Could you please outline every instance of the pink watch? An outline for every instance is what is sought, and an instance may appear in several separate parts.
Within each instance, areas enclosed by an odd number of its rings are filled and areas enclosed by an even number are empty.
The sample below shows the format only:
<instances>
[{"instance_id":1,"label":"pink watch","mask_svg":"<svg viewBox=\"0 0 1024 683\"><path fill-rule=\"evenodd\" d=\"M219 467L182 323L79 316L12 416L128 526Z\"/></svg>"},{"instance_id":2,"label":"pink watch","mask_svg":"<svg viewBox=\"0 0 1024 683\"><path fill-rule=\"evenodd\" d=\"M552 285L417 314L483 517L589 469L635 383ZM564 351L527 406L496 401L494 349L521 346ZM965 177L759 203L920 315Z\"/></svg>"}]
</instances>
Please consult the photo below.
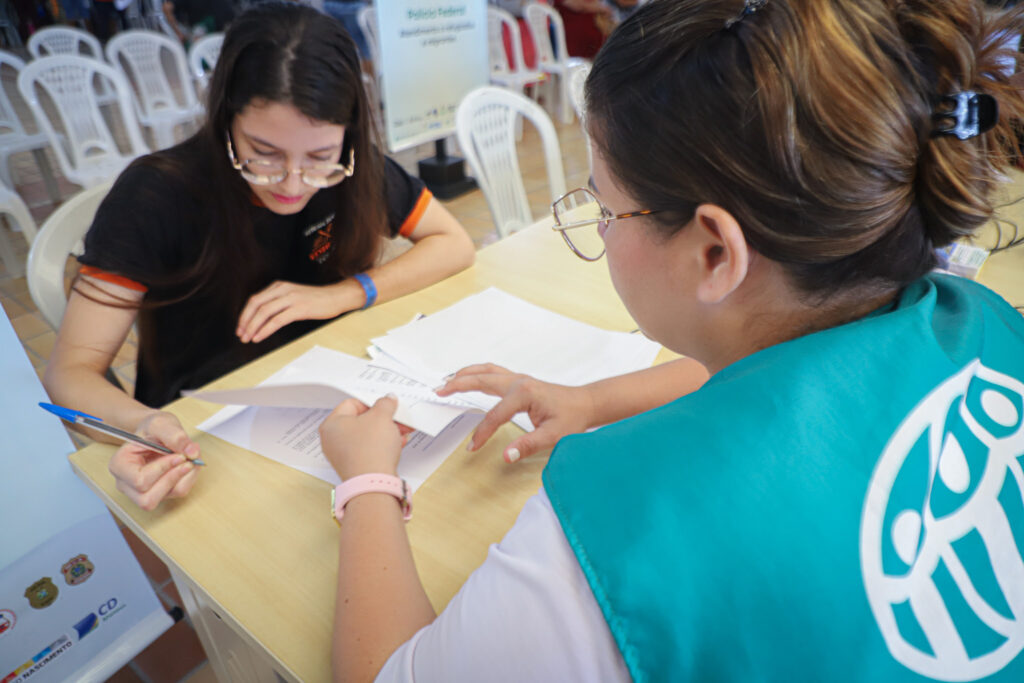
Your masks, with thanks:
<instances>
[{"instance_id":1,"label":"pink watch","mask_svg":"<svg viewBox=\"0 0 1024 683\"><path fill-rule=\"evenodd\" d=\"M411 520L411 498L408 486L404 480L396 476L383 474L364 474L350 478L334 488L331 495L331 504L333 517L339 524L344 514L344 506L355 497L365 493L385 493L390 494L397 498L401 504L404 520Z\"/></svg>"}]
</instances>

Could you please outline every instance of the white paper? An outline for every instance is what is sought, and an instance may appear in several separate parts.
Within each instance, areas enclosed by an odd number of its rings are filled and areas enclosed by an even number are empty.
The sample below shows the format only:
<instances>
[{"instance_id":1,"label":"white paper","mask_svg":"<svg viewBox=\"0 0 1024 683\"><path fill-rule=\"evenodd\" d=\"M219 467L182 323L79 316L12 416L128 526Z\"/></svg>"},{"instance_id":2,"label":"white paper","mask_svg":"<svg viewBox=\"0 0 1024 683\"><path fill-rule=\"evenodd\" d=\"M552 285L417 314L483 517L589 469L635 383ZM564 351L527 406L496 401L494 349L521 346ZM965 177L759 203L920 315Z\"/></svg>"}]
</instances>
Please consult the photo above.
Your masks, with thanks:
<instances>
[{"instance_id":1,"label":"white paper","mask_svg":"<svg viewBox=\"0 0 1024 683\"><path fill-rule=\"evenodd\" d=\"M200 429L248 450L336 485L342 482L324 456L317 429L331 411L326 409L288 408L260 406L226 408L199 425ZM471 432L484 416L480 413L466 413L456 417L435 438L418 431L409 434L407 444L402 451L397 472L415 491L446 458Z\"/></svg>"},{"instance_id":2,"label":"white paper","mask_svg":"<svg viewBox=\"0 0 1024 683\"><path fill-rule=\"evenodd\" d=\"M571 386L577 386L645 368L652 364L661 347L641 335L603 330L534 305L495 288L489 288L438 312L400 327L372 340L379 353L417 371L416 380L431 386L439 385L446 376L472 364L493 363L540 380ZM462 399L482 406L486 400L475 394L466 394Z\"/></svg>"},{"instance_id":3,"label":"white paper","mask_svg":"<svg viewBox=\"0 0 1024 683\"><path fill-rule=\"evenodd\" d=\"M468 409L481 409L457 397L441 398L434 393L433 388L401 374L401 370L391 367L377 367L374 363L336 351L317 346L293 361L256 387L231 390L182 392L187 396L217 403L233 405L332 409L347 398L354 397L369 406L388 393L396 395L399 403L395 416L395 421L436 437L449 423Z\"/></svg>"}]
</instances>

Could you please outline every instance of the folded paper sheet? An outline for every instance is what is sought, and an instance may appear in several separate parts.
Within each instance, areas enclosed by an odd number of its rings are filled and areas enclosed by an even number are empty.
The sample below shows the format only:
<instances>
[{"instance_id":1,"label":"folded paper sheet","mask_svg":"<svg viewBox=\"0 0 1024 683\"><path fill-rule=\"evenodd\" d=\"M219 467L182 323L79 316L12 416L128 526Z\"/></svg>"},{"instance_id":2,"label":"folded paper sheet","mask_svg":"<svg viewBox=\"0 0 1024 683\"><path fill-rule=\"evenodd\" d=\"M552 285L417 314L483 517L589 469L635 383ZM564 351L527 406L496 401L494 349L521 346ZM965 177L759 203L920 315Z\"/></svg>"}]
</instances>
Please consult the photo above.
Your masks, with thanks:
<instances>
[{"instance_id":1,"label":"folded paper sheet","mask_svg":"<svg viewBox=\"0 0 1024 683\"><path fill-rule=\"evenodd\" d=\"M320 449L317 427L336 405L350 396L368 405L390 392L400 399L395 420L416 429L403 453L398 472L415 486L422 482L469 433L499 399L476 392L441 399L433 391L445 377L470 364L491 362L544 381L576 386L649 367L661 346L637 334L606 331L538 307L492 287L427 317L422 317L373 340L368 361L316 346L256 387L234 390L188 392L195 398L231 405L200 425L201 429L250 450L329 481L338 481ZM533 428L525 414L517 415L513 422L528 430Z\"/></svg>"},{"instance_id":2,"label":"folded paper sheet","mask_svg":"<svg viewBox=\"0 0 1024 683\"><path fill-rule=\"evenodd\" d=\"M398 421L428 425L431 433L419 430L411 434L400 458L399 473L414 490L434 471L482 419L482 411L466 412L467 408L456 401L426 404L418 399L432 393L390 373L374 368L366 361L322 347L315 347L256 387L236 390L187 392L190 396L219 403L233 404L199 425L199 429L276 461L335 484L340 481L323 454L317 430L320 424L337 404L351 396L370 404L389 392L399 396L400 411L406 418Z\"/></svg>"}]
</instances>

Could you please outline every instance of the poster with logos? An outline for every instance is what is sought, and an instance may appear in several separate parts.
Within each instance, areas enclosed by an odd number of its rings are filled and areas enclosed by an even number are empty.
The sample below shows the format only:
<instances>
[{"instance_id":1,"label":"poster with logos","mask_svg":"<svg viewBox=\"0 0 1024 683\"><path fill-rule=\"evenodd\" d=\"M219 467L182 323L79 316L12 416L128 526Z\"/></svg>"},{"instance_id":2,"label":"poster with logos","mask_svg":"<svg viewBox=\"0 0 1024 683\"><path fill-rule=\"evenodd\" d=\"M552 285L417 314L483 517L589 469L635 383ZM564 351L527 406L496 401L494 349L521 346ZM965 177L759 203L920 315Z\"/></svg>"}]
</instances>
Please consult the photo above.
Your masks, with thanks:
<instances>
[{"instance_id":1,"label":"poster with logos","mask_svg":"<svg viewBox=\"0 0 1024 683\"><path fill-rule=\"evenodd\" d=\"M0 683L105 681L173 624L105 506L73 473L66 457L75 447L59 421L36 404L48 399L6 315L0 315L0 373L5 387L0 392L0 429L4 433L0 462L0 570Z\"/></svg>"},{"instance_id":2,"label":"poster with logos","mask_svg":"<svg viewBox=\"0 0 1024 683\"><path fill-rule=\"evenodd\" d=\"M461 99L473 89L487 84L489 78L486 1L482 0L379 0L375 3L378 20L386 135L389 149L394 152L451 135L455 130L455 113Z\"/></svg>"}]
</instances>

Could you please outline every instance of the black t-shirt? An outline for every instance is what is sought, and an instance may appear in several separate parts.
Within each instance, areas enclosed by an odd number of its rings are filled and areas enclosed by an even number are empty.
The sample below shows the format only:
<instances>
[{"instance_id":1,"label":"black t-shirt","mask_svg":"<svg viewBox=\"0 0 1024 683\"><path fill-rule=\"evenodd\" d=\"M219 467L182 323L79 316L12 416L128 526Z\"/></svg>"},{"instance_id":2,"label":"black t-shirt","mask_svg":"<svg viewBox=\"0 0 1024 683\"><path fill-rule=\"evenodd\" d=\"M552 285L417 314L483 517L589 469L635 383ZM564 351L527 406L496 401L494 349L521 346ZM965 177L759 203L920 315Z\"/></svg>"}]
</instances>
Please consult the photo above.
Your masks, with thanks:
<instances>
[{"instance_id":1,"label":"black t-shirt","mask_svg":"<svg viewBox=\"0 0 1024 683\"><path fill-rule=\"evenodd\" d=\"M203 199L188 192L180 180L152 165L137 163L122 173L101 205L85 239L85 253L78 258L88 274L115 281L122 277L147 289L144 301L167 301L183 294L160 282L186 271L199 259L208 231L217 229L205 217L211 215ZM291 323L260 343L242 344L235 334L237 315L225 309L223 298L207 287L181 301L145 311L140 332L153 346L141 345L137 366L135 397L144 404L159 407L178 397L182 389L196 388L312 330L328 321L312 320ZM244 208L249 211L259 258L258 275L250 296L277 280L308 284L331 284L341 279L327 261L337 232L335 218L337 186L318 191L300 213L282 217L255 203ZM420 180L408 175L399 165L387 158L385 166L387 214L391 236L413 229L431 195ZM175 161L191 173L205 174L195 139L156 154ZM152 348L152 358L146 356L145 348Z\"/></svg>"}]
</instances>

